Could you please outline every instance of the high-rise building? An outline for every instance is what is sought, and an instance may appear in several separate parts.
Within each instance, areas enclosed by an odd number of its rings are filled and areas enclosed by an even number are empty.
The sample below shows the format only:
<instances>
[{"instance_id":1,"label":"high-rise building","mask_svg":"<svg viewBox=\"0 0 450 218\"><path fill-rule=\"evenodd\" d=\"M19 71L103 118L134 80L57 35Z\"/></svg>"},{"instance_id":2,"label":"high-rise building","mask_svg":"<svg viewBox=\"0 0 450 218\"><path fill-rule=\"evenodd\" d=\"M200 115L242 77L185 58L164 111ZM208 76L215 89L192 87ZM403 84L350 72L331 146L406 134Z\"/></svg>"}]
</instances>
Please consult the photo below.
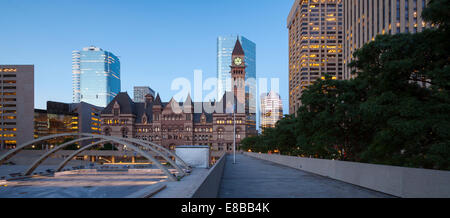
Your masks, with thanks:
<instances>
[{"instance_id":1,"label":"high-rise building","mask_svg":"<svg viewBox=\"0 0 450 218\"><path fill-rule=\"evenodd\" d=\"M152 95L154 99L155 97L155 91L149 87L147 86L135 86L134 89L134 99L133 97L134 102L144 103L145 101L145 96L148 94Z\"/></svg>"},{"instance_id":2,"label":"high-rise building","mask_svg":"<svg viewBox=\"0 0 450 218\"><path fill-rule=\"evenodd\" d=\"M420 32L425 28L429 28L430 24L423 21L420 15L427 4L428 0L344 0L345 27L344 54L344 65L347 65L352 60L354 52L365 44L375 39L376 35L381 34L393 34L409 32L412 33ZM351 69L344 66L344 79L351 79L357 75L351 75Z\"/></svg>"},{"instance_id":3,"label":"high-rise building","mask_svg":"<svg viewBox=\"0 0 450 218\"><path fill-rule=\"evenodd\" d=\"M277 122L278 121L283 118L283 109L282 102L281 98L279 94L273 91L268 92L270 93L263 93L261 96L261 108L260 113L261 111L261 127L262 129L269 128L274 128Z\"/></svg>"},{"instance_id":4,"label":"high-rise building","mask_svg":"<svg viewBox=\"0 0 450 218\"><path fill-rule=\"evenodd\" d=\"M33 120L34 98L34 65L0 65L0 145L0 149L11 149L21 144L33 139Z\"/></svg>"},{"instance_id":5,"label":"high-rise building","mask_svg":"<svg viewBox=\"0 0 450 218\"><path fill-rule=\"evenodd\" d=\"M301 104L300 100L303 90L320 78L324 78L327 73L334 79L343 79L343 5L341 0L296 0L291 10L287 20L287 27L289 30L289 114L295 114Z\"/></svg>"},{"instance_id":6,"label":"high-rise building","mask_svg":"<svg viewBox=\"0 0 450 218\"><path fill-rule=\"evenodd\" d=\"M236 38L239 41L244 53L244 60L246 65L245 74L246 85L245 89L246 101L247 127L249 131L256 131L256 114L257 110L256 99L257 95L256 84L256 44L243 36L230 35L228 36L219 36L217 40L217 77L218 81L217 88L218 101L222 98L225 92L231 91L231 68L230 63L232 63L232 53L236 44Z\"/></svg>"},{"instance_id":7,"label":"high-rise building","mask_svg":"<svg viewBox=\"0 0 450 218\"><path fill-rule=\"evenodd\" d=\"M94 46L83 48L83 51L73 51L72 56L73 91L73 102L75 103L84 102L98 106L104 107L119 93L121 88L120 79L120 62L119 58L110 52L101 49Z\"/></svg>"}]
</instances>

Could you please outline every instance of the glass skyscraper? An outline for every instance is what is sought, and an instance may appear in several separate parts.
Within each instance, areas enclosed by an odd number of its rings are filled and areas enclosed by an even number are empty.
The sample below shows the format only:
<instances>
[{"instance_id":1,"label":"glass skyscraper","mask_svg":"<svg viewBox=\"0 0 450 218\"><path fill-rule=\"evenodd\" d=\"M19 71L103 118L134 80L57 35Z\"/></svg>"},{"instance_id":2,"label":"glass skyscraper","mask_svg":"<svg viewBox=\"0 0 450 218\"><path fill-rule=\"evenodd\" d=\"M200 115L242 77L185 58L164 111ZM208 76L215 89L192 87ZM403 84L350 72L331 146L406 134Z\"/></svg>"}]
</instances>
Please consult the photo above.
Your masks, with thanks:
<instances>
[{"instance_id":1,"label":"glass skyscraper","mask_svg":"<svg viewBox=\"0 0 450 218\"><path fill-rule=\"evenodd\" d=\"M73 51L72 56L73 91L73 103L85 102L97 106L104 107L121 91L120 76L120 62L119 58L110 52L101 49L94 46L83 48L83 51Z\"/></svg>"},{"instance_id":2,"label":"glass skyscraper","mask_svg":"<svg viewBox=\"0 0 450 218\"><path fill-rule=\"evenodd\" d=\"M231 76L230 72L231 70L230 66L232 62L231 57L237 38L240 42L244 51L246 67L246 76L245 74L246 85L245 89L246 93L246 105L248 126L252 129L256 129L256 109L257 111L256 102L257 98L256 83L256 44L243 36L230 35L226 36L219 36L217 40L217 77L218 81L217 88L218 100L220 101L226 91L231 91Z\"/></svg>"}]
</instances>

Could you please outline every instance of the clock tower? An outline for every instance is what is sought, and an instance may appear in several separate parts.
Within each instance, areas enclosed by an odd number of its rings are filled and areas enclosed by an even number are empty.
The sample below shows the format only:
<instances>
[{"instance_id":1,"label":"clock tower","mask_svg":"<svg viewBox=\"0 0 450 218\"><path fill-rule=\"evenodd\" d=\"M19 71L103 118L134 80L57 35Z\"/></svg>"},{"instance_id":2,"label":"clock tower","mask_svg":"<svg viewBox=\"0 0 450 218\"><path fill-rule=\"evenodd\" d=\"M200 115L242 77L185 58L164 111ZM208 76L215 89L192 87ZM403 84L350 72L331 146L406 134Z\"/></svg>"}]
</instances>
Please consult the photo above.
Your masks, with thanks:
<instances>
[{"instance_id":1,"label":"clock tower","mask_svg":"<svg viewBox=\"0 0 450 218\"><path fill-rule=\"evenodd\" d=\"M231 75L231 89L236 97L236 98L238 102L238 112L244 113L244 111L240 109L245 107L245 76L246 72L245 71L246 67L245 62L245 55L239 39L237 39L232 55Z\"/></svg>"}]
</instances>

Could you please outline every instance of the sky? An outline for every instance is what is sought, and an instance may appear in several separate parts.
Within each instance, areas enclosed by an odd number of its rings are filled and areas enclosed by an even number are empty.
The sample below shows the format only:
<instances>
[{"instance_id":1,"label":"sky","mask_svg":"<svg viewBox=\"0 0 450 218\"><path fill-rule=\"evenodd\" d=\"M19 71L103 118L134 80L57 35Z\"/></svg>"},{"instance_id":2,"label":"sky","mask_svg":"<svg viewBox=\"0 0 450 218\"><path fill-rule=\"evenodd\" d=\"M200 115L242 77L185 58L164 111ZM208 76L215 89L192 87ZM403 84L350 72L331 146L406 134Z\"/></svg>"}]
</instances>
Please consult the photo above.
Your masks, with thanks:
<instances>
[{"instance_id":1,"label":"sky","mask_svg":"<svg viewBox=\"0 0 450 218\"><path fill-rule=\"evenodd\" d=\"M33 64L35 68L35 108L46 109L46 101L72 102L72 74L71 69L72 51L93 45L113 53L121 59L121 90L132 95L134 86L149 86L161 95L162 101L168 101L180 90L171 90L171 84L177 78L184 77L193 82L194 70L202 70L204 79L217 76L217 37L221 35L239 34L256 43L256 56L257 78L268 78L270 87L270 78L278 78L280 82L279 87L284 109L284 113L288 113L288 31L286 27L287 17L294 0L117 0L0 0L0 64Z\"/></svg>"}]
</instances>

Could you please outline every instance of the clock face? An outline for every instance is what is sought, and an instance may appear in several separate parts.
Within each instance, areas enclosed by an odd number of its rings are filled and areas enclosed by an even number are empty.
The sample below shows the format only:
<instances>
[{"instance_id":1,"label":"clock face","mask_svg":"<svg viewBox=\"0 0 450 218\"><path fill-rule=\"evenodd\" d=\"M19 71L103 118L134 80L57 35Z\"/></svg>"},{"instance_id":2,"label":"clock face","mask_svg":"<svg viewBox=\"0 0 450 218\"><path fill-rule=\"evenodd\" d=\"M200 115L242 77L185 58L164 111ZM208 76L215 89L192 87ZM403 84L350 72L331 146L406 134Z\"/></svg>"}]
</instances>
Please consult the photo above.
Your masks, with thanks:
<instances>
[{"instance_id":1,"label":"clock face","mask_svg":"<svg viewBox=\"0 0 450 218\"><path fill-rule=\"evenodd\" d=\"M238 57L239 58L235 58L234 61L235 65L241 65L242 63L242 59Z\"/></svg>"}]
</instances>

